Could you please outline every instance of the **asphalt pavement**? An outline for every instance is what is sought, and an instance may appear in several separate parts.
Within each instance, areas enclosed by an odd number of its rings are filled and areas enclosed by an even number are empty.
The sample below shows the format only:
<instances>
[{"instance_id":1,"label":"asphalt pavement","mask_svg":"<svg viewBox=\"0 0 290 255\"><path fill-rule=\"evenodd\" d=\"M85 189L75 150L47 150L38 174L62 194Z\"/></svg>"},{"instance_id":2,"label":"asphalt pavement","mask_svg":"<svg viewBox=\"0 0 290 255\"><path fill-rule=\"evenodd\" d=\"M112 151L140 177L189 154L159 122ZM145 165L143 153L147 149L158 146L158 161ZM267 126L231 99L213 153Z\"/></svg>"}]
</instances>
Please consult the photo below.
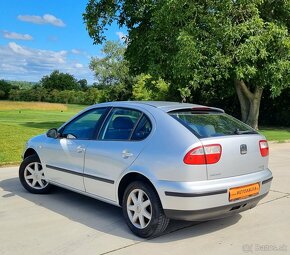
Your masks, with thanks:
<instances>
[{"instance_id":1,"label":"asphalt pavement","mask_svg":"<svg viewBox=\"0 0 290 255\"><path fill-rule=\"evenodd\" d=\"M253 209L229 218L199 223L172 221L167 230L162 236L148 240L141 239L133 235L127 227L123 219L121 209L79 194L59 188L54 189L51 194L43 195L36 195L28 193L21 185L18 179L18 167L12 167L0 168L0 255L39 255L46 254L56 255L106 254L115 255L119 254L150 255L174 254L179 255L204 254L208 255L213 254L290 254L290 143L282 143L280 144L270 144L270 167L274 176L270 193Z\"/></svg>"}]
</instances>

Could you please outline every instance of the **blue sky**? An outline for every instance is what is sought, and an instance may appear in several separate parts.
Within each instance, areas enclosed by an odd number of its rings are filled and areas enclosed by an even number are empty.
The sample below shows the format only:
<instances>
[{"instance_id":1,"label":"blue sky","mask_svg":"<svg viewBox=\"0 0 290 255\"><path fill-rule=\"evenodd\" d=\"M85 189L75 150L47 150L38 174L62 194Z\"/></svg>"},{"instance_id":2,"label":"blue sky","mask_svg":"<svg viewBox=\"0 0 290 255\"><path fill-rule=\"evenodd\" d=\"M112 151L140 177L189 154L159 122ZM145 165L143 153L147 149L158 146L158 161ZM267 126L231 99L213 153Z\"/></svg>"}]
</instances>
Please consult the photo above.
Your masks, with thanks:
<instances>
[{"instance_id":1,"label":"blue sky","mask_svg":"<svg viewBox=\"0 0 290 255\"><path fill-rule=\"evenodd\" d=\"M71 73L78 79L87 79L90 84L94 81L93 73L88 68L91 57L102 56L101 51L101 45L94 45L85 28L82 17L87 1L79 0L0 0L0 79L34 81L39 81L44 75L48 75L54 70ZM107 31L107 39L112 40L118 40L126 31L114 24Z\"/></svg>"}]
</instances>

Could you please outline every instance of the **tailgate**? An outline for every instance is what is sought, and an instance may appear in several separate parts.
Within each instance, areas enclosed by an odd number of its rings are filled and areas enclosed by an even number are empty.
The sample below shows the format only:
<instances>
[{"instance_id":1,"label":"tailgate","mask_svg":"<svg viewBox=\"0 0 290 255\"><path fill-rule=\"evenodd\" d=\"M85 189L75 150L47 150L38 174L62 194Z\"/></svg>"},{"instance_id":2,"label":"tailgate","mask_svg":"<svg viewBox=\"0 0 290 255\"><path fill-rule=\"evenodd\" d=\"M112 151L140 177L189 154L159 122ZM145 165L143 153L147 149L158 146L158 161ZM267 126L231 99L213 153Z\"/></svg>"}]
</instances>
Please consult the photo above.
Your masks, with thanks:
<instances>
[{"instance_id":1,"label":"tailgate","mask_svg":"<svg viewBox=\"0 0 290 255\"><path fill-rule=\"evenodd\" d=\"M264 170L268 167L268 157L262 157L260 152L259 141L264 140L264 137L258 134L250 134L248 135L239 135L225 136L217 138L209 138L201 139L203 145L216 144L220 144L222 148L222 152L220 160L214 164L207 164L207 175L209 180L236 176L248 174Z\"/></svg>"}]
</instances>

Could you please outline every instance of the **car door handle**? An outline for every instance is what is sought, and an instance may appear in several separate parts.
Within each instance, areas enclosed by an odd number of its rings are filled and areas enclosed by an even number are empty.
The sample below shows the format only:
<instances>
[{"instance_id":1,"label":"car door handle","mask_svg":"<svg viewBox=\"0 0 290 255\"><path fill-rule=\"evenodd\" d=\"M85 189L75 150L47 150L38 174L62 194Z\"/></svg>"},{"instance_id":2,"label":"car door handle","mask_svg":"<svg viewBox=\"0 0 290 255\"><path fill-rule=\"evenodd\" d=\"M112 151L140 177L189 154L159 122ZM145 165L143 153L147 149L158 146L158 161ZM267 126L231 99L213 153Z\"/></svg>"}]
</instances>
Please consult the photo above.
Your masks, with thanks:
<instances>
[{"instance_id":1,"label":"car door handle","mask_svg":"<svg viewBox=\"0 0 290 255\"><path fill-rule=\"evenodd\" d=\"M85 148L84 147L80 145L80 146L77 147L76 150L78 153L81 153L85 151Z\"/></svg>"},{"instance_id":2,"label":"car door handle","mask_svg":"<svg viewBox=\"0 0 290 255\"><path fill-rule=\"evenodd\" d=\"M125 159L133 156L133 153L130 152L126 150L122 151L122 157Z\"/></svg>"}]
</instances>

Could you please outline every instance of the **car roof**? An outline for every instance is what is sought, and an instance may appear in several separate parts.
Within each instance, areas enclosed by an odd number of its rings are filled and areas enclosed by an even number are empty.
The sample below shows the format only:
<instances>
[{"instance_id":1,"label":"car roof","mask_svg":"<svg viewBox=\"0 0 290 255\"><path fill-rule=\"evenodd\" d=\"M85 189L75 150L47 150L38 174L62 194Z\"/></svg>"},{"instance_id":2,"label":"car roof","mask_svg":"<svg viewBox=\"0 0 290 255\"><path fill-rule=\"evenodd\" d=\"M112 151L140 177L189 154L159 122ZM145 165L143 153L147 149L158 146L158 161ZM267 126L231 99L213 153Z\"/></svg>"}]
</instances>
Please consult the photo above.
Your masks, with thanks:
<instances>
[{"instance_id":1,"label":"car roof","mask_svg":"<svg viewBox=\"0 0 290 255\"><path fill-rule=\"evenodd\" d=\"M210 107L202 105L186 103L173 102L165 101L116 101L114 102L110 102L98 104L94 105L97 106L102 106L100 105L107 106L119 107L142 106L148 108L152 107L157 108L165 112L167 112L186 109L203 110L214 111L223 112L225 111L219 108L211 107Z\"/></svg>"}]
</instances>

